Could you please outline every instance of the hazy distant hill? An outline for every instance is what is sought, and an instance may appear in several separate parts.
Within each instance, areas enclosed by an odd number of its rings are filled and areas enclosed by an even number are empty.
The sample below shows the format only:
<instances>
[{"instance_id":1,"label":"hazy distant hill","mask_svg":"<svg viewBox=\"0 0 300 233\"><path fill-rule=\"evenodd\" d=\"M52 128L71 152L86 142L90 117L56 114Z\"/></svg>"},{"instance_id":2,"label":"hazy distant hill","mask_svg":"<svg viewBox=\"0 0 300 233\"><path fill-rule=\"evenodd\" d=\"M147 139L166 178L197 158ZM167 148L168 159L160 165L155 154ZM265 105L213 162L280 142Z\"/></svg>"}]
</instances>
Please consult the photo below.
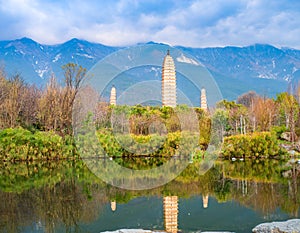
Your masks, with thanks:
<instances>
[{"instance_id":1,"label":"hazy distant hill","mask_svg":"<svg viewBox=\"0 0 300 233\"><path fill-rule=\"evenodd\" d=\"M300 80L300 50L284 48L279 49L270 45L265 45L257 44L252 46L242 47L204 48L190 48L178 46L178 48L196 58L209 69L215 78L225 98L233 99L242 93L250 90L254 90L261 94L272 96L281 91L285 91L290 81L296 81ZM20 73L26 81L40 85L44 85L53 72L57 77L61 77L61 66L69 62L77 63L88 69L89 69L102 58L120 49L119 47L112 47L77 39L73 39L62 44L54 45L43 45L27 38L17 39L19 40L7 41L0 41L0 65L4 65L7 74L12 75L16 73ZM158 70L154 69L147 75L157 75Z\"/></svg>"}]
</instances>

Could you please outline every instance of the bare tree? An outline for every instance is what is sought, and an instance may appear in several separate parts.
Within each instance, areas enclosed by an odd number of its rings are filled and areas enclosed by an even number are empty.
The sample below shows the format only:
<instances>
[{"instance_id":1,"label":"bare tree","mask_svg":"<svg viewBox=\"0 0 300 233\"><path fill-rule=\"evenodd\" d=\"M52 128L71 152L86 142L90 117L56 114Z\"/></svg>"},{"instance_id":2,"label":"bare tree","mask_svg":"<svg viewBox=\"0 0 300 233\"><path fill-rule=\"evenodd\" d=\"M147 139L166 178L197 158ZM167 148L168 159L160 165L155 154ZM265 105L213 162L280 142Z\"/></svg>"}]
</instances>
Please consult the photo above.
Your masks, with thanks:
<instances>
[{"instance_id":1,"label":"bare tree","mask_svg":"<svg viewBox=\"0 0 300 233\"><path fill-rule=\"evenodd\" d=\"M253 104L249 109L251 117L250 118L253 122L252 121L252 125L254 125L253 131L258 130L262 131L266 131L270 129L275 123L277 115L277 106L276 102L272 99L263 97L256 97L253 102Z\"/></svg>"},{"instance_id":2,"label":"bare tree","mask_svg":"<svg viewBox=\"0 0 300 233\"><path fill-rule=\"evenodd\" d=\"M60 124L59 121L60 121L61 109L60 105L61 91L61 87L57 84L56 77L52 76L44 91L43 92L41 97L39 101L39 112L38 116L41 124L44 130L57 130Z\"/></svg>"},{"instance_id":3,"label":"bare tree","mask_svg":"<svg viewBox=\"0 0 300 233\"><path fill-rule=\"evenodd\" d=\"M65 134L65 133L70 134L72 131L71 127L72 123L72 115L73 105L77 94L80 88L82 82L86 74L86 69L73 63L68 63L68 64L62 67L64 71L64 75L65 79L64 78L65 85L62 91L61 114L60 128L62 133Z\"/></svg>"}]
</instances>

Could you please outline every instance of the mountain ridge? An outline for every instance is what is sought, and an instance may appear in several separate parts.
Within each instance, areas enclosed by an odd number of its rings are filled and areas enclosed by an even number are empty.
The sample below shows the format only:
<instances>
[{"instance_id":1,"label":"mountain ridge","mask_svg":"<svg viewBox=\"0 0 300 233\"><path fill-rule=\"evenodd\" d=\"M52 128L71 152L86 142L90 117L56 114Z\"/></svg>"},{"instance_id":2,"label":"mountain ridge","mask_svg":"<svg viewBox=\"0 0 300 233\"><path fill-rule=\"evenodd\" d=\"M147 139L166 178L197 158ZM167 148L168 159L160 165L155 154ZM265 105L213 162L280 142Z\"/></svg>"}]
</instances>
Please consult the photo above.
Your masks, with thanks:
<instances>
[{"instance_id":1,"label":"mountain ridge","mask_svg":"<svg viewBox=\"0 0 300 233\"><path fill-rule=\"evenodd\" d=\"M267 44L258 44L240 47L236 46L198 48L179 46L173 46L193 56L211 71L220 87L222 92L226 98L233 99L237 97L243 91L254 90L260 93L265 92L269 95L272 96L281 91L285 91L290 82L298 82L300 79L300 50L289 48L280 48ZM62 76L61 66L70 62L76 63L88 69L106 56L125 47L116 47L74 38L63 43L52 45L41 44L29 38L24 37L19 39L0 41L0 65L4 66L6 72L9 76L19 73L28 82L43 86L53 73L58 77ZM148 44L163 44L156 42L150 41L146 43L140 43L137 45Z\"/></svg>"}]
</instances>

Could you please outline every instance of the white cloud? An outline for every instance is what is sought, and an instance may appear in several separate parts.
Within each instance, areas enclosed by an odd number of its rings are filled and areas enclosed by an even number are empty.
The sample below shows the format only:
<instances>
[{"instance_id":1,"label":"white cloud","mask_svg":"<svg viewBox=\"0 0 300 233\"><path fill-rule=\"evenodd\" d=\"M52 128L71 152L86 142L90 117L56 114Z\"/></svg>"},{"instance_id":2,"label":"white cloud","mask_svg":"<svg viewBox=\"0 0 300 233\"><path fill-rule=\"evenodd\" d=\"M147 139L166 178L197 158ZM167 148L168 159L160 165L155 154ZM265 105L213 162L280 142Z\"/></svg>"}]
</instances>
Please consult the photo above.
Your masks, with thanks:
<instances>
[{"instance_id":1,"label":"white cloud","mask_svg":"<svg viewBox=\"0 0 300 233\"><path fill-rule=\"evenodd\" d=\"M175 1L170 0L166 1L150 0L140 1L136 0L102 1L93 0L85 1L77 0L69 1L13 0L0 0L0 27L2 31L0 39L12 39L25 36L30 37L42 43L60 43L74 37L102 43L109 45L129 45L149 41L165 42L174 45L180 45L196 47L236 45L247 45L255 43L268 43L280 46L286 46L300 48L299 36L300 32L300 14L298 10L300 5L297 1L238 0L225 1L213 0Z\"/></svg>"}]
</instances>

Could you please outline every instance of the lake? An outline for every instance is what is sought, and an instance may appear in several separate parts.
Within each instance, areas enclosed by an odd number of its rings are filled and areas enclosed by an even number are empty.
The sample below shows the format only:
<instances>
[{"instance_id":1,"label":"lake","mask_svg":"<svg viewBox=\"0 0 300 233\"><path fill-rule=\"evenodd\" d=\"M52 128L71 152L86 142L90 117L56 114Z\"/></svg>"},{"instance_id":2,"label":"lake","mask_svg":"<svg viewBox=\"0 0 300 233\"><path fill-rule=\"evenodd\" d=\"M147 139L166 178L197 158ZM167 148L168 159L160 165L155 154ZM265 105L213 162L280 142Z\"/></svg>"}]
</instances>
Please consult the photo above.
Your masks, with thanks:
<instances>
[{"instance_id":1,"label":"lake","mask_svg":"<svg viewBox=\"0 0 300 233\"><path fill-rule=\"evenodd\" d=\"M227 161L217 160L211 169L203 174L199 174L199 162L192 163L174 180L162 186L153 189L136 191L117 188L107 184L90 172L83 161L59 161L32 163L0 163L0 232L93 232L112 231L123 228L133 228L157 230L165 230L171 232L219 231L248 232L260 223L278 220L285 220L298 217L300 213L300 172L299 164L273 160L253 160L249 159L244 161ZM136 159L143 169L147 168L149 161ZM123 164L133 163L124 159ZM156 158L152 164L160 164Z\"/></svg>"}]
</instances>

